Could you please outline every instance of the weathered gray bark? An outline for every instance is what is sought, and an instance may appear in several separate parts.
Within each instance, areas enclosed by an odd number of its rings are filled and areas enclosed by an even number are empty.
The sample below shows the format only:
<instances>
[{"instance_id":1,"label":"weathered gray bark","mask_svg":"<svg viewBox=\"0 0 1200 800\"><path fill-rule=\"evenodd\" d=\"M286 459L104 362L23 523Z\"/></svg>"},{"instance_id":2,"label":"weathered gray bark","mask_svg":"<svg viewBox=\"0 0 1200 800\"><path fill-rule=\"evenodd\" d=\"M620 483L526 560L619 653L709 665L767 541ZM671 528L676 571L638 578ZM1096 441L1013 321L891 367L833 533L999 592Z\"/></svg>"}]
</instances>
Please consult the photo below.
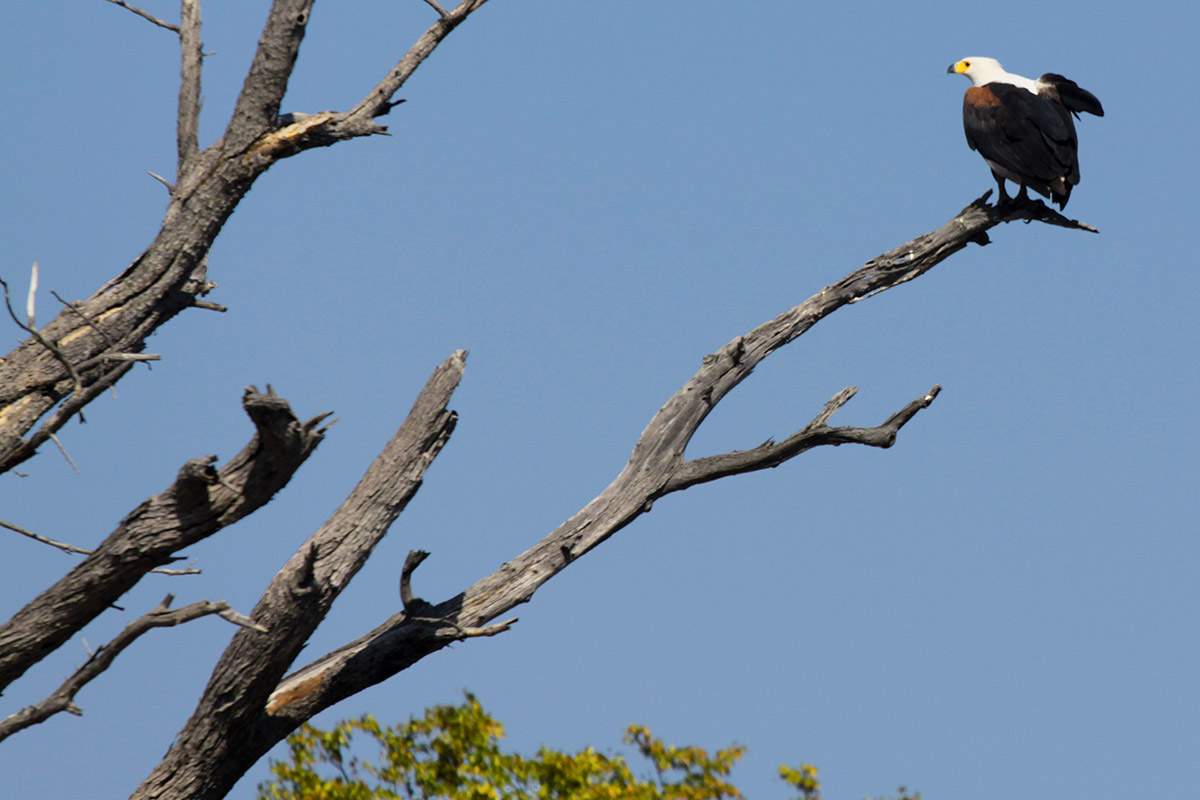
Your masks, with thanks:
<instances>
[{"instance_id":1,"label":"weathered gray bark","mask_svg":"<svg viewBox=\"0 0 1200 800\"><path fill-rule=\"evenodd\" d=\"M294 672L280 683L267 702L267 713L290 718L295 726L332 704L393 675L455 639L455 632L474 630L532 598L537 589L571 563L647 511L658 498L699 483L776 466L816 446L853 443L886 448L894 443L897 432L919 411L929 405L941 390L936 385L874 428L830 427L831 416L857 392L853 386L837 394L811 422L779 443L768 442L752 449L686 460L686 447L710 411L767 356L795 339L837 309L913 279L973 242L987 245L987 231L1001 222L1023 219L1086 230L1091 227L1065 218L1040 203L1010 209L1003 216L986 203L986 193L941 227L880 256L801 303L705 357L699 371L665 403L643 431L625 468L599 496L529 549L452 598L416 614L395 614L356 640Z\"/></svg>"},{"instance_id":2,"label":"weathered gray bark","mask_svg":"<svg viewBox=\"0 0 1200 800\"><path fill-rule=\"evenodd\" d=\"M194 714L177 737L174 747L134 795L140 798L222 798L264 752L297 727L290 719L265 714L265 701L323 618L420 486L425 471L448 440L458 417L446 407L465 369L465 352L458 351L433 373L401 427L336 512L297 551L274 578L249 616L268 633L239 630L218 662Z\"/></svg>"},{"instance_id":3,"label":"weathered gray bark","mask_svg":"<svg viewBox=\"0 0 1200 800\"><path fill-rule=\"evenodd\" d=\"M244 448L219 470L212 466L215 456L190 460L180 470L175 481L165 491L144 501L84 560L0 626L0 691L98 616L151 570L176 560L174 554L232 524L266 504L283 487L323 438L322 415L300 423L285 401L269 391L264 395L251 387L245 391L243 406L258 430Z\"/></svg>"},{"instance_id":4,"label":"weathered gray bark","mask_svg":"<svg viewBox=\"0 0 1200 800\"><path fill-rule=\"evenodd\" d=\"M106 356L142 352L147 337L175 315L190 307L211 287L206 278L206 257L221 228L258 177L279 160L309 149L387 131L374 119L392 109L391 97L439 43L487 0L466 0L435 22L399 62L358 104L348 111L279 117L280 106L303 38L313 0L275 0L249 72L223 137L200 153L194 145L195 119L199 110L199 11L196 0L185 0L180 33L183 51L179 117L179 168L161 230L149 247L119 276L84 301L76 302L38 332L54 350L30 336L0 362L0 473L29 458L76 413L131 369L127 362L114 367Z\"/></svg>"},{"instance_id":5,"label":"weathered gray bark","mask_svg":"<svg viewBox=\"0 0 1200 800\"><path fill-rule=\"evenodd\" d=\"M412 553L402 576L403 612L393 614L368 633L282 678L284 671L399 510L364 507L354 498L375 497L388 484L372 474L390 475L376 462L344 506L308 541L277 575L251 616L272 630L269 636L239 631L215 668L204 696L168 754L133 798L222 798L242 775L276 743L316 713L403 670L454 641L502 632L516 620L486 624L531 598L537 589L576 559L650 509L657 498L705 481L775 466L815 446L852 443L889 448L901 428L940 393L936 385L874 428L831 427L831 416L855 394L851 387L835 395L811 422L779 443L769 442L753 449L688 460L685 455L689 442L713 407L764 359L839 308L918 277L971 242L987 243L986 231L1003 221L1028 218L1089 230L1036 203L1001 215L985 204L986 194L937 230L878 257L812 297L704 358L700 370L663 405L640 437L625 468L599 496L531 548L449 600L434 605L413 596L408 580L424 553ZM454 355L430 380L404 426L426 431L419 436L428 442L447 434L444 405L462 370L461 354ZM360 534L354 541L342 530L348 525Z\"/></svg>"},{"instance_id":6,"label":"weathered gray bark","mask_svg":"<svg viewBox=\"0 0 1200 800\"><path fill-rule=\"evenodd\" d=\"M376 120L397 104L390 99L440 42L487 0L465 0L449 11L439 9L438 18L395 66L350 111L279 115L279 110L305 32L313 0L274 0L232 116L221 138L202 152L197 141L202 63L200 0L180 0L180 24L169 23L119 0L109 0L180 36L181 76L177 116L178 177L170 187L170 202L157 237L135 262L84 301L69 304L52 322L37 330L19 319L9 304L14 321L31 335L0 361L0 473L28 459L73 416L132 369L138 359L159 358L140 353L149 334L188 307L222 309L199 298L213 286L207 280L207 254L225 222L257 178L279 159L353 138L387 132ZM266 503L287 481L321 439L320 416L301 424L279 397L250 392L244 403L259 432L246 448L218 472L213 457L188 462L168 490L144 502L85 560L0 627L0 691L102 612L149 571L173 560L175 552L220 530ZM57 701L41 707L65 708Z\"/></svg>"},{"instance_id":7,"label":"weathered gray bark","mask_svg":"<svg viewBox=\"0 0 1200 800\"><path fill-rule=\"evenodd\" d=\"M652 508L658 497L721 477L773 467L814 447L850 443L889 448L903 426L938 396L937 385L873 428L831 426L831 418L856 392L851 387L834 396L812 421L785 439L740 451L688 460L687 447L711 410L765 358L841 307L916 278L971 242L986 244L989 228L1022 218L1091 231L1035 202L996 211L983 196L938 229L882 255L810 298L708 355L694 376L662 406L641 435L624 469L594 500L530 548L449 600L432 604L413 595L408 578L425 555L414 552L402 573L402 612L389 615L371 631L284 677L315 629L421 484L426 469L448 440L457 418L447 406L466 364L459 350L434 372L401 427L342 505L273 578L251 616L259 630L239 630L215 667L202 698L171 749L133 797L165 800L221 798L266 751L312 715L410 666L453 641L503 632L514 620L491 625L575 560ZM182 58L178 138L178 174L159 236L131 266L85 301L75 304L0 362L0 472L25 460L72 415L133 366L113 359L140 352L148 335L181 310L198 304L207 287L206 256L221 227L259 175L281 158L351 138L385 132L374 120L395 106L390 98L442 39L486 0L466 0L443 14L369 94L350 111L278 115L307 23L313 0L275 0L233 115L222 138L201 152L196 141L201 61L199 0L181 0L180 35ZM217 474L208 458L189 462L169 490L141 504L94 554L0 628L0 689L106 608L150 569L170 561L175 552L244 516L270 499L321 440L320 417L301 424L280 399L255 393L246 398L259 432L248 447ZM69 708L69 695L62 693L31 714Z\"/></svg>"}]
</instances>

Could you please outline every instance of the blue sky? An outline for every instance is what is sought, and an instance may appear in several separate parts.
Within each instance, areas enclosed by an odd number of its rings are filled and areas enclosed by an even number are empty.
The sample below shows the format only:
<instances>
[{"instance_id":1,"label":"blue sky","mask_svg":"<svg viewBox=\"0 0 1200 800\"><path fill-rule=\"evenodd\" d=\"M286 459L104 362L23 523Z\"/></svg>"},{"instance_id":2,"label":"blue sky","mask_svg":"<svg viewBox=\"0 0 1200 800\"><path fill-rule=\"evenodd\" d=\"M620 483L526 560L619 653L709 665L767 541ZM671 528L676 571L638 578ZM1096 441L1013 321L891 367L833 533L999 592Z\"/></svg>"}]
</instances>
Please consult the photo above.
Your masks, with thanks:
<instances>
[{"instance_id":1,"label":"blue sky","mask_svg":"<svg viewBox=\"0 0 1200 800\"><path fill-rule=\"evenodd\" d=\"M871 426L939 382L944 393L904 429L894 449L823 448L767 472L702 485L668 499L540 590L511 633L446 650L318 718L323 723L369 711L392 722L471 689L507 724L513 747L612 747L632 721L678 744L750 747L735 780L754 798L784 797L778 763L817 763L828 800L884 795L902 783L930 798L1181 797L1200 780L1198 464L1194 130L1200 125L1190 86L1200 11L1181 3L842 4L492 2L452 35L404 88L384 136L284 160L258 182L213 247L209 271L228 314L186 313L149 340L164 361L137 371L60 435L81 475L51 448L0 481L0 518L82 546L96 543L192 456L235 453L251 433L239 403L243 385L271 383L303 417L333 409L340 421L295 479L267 508L190 551L203 576L146 580L83 634L94 647L173 591L181 604L208 596L247 611L283 561L334 509L399 423L428 374L456 347L472 352L454 403L461 423L417 496L305 651L311 657L356 637L398 609L396 578L409 548L433 552L413 581L421 596L448 597L530 545L598 493L620 469L644 424L710 352L884 251L939 226L993 183L960 131L961 78L944 72L959 57L990 54L1021 75L1060 71L1098 95L1108 115L1079 123L1083 179L1066 211L1102 230L1099 236L1038 225L1007 225L915 282L842 310L765 363L704 423L690 456L749 447L800 428L843 386L861 387L835 421ZM0 5L0 94L9 122L0 128L0 275L22 291L32 261L41 263L41 320L49 319L52 297L83 298L126 266L154 236L167 197L146 170L171 175L178 66L174 37L105 2ZM232 628L210 619L146 636L77 698L85 717L60 716L0 746L0 781L6 797L120 797L136 788L188 716ZM318 3L284 111L343 109L358 101L432 19L422 1ZM266 3L206 5L203 147L223 129L265 15ZM69 567L71 557L12 535L4 539L0 613L5 618ZM44 697L86 656L77 638L6 693L3 715ZM267 774L264 762L235 791L242 798ZM145 0L148 9L170 17L175 4Z\"/></svg>"}]
</instances>

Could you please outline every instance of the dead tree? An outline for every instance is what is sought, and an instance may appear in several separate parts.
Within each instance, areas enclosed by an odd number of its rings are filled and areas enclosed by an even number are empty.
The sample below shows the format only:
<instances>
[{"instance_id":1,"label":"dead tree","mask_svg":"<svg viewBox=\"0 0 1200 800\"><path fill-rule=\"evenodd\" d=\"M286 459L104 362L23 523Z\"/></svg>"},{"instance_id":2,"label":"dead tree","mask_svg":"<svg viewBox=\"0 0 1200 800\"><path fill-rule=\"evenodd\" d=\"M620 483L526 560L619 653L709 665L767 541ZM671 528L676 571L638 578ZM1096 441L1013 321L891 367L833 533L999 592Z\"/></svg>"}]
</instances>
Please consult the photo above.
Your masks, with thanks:
<instances>
[{"instance_id":1,"label":"dead tree","mask_svg":"<svg viewBox=\"0 0 1200 800\"><path fill-rule=\"evenodd\" d=\"M450 599L430 603L413 594L411 576L426 554L413 551L400 574L402 609L353 641L298 668L294 659L420 485L425 471L447 441L457 421L448 404L465 368L466 352L457 351L435 370L399 429L334 515L301 546L269 584L248 619L219 603L197 603L169 612L169 598L100 650L51 697L0 722L0 739L61 711L78 712L71 699L80 687L100 674L130 641L150 629L217 612L241 626L214 669L200 702L165 758L133 795L137 798L221 798L264 753L314 714L401 671L452 642L506 631L516 619L493 622L533 596L542 583L643 514L662 496L722 477L774 467L816 446L850 444L889 448L904 425L937 397L936 385L874 427L833 426L832 417L856 392L852 386L835 395L811 421L780 441L714 456L688 459L688 444L713 408L766 358L838 309L918 277L970 243L988 244L987 230L1003 222L1026 220L1094 231L1035 202L998 211L982 196L937 229L884 254L702 359L701 367L652 417L623 469L595 499L531 547ZM201 151L197 138L202 60L199 0L181 0L180 23L167 22L118 0L110 0L179 35L182 67L177 122L178 165L166 214L156 238L135 261L86 300L69 304L44 328L18 315L4 285L9 312L28 337L0 363L0 472L26 461L72 417L137 364L149 334L186 308L221 309L203 297L210 289L206 257L222 226L258 177L276 162L306 150L387 131L376 120L396 107L395 92L444 38L487 1L465 0L449 10L429 0L437 19L364 99L347 111L279 115L314 0L275 0L229 123L220 139ZM301 422L282 398L250 388L243 399L257 432L240 453L217 469L214 456L188 461L167 489L143 502L83 562L0 626L0 691L66 641L148 573L172 562L180 550L234 523L268 502L312 453L325 434L323 415Z\"/></svg>"}]
</instances>

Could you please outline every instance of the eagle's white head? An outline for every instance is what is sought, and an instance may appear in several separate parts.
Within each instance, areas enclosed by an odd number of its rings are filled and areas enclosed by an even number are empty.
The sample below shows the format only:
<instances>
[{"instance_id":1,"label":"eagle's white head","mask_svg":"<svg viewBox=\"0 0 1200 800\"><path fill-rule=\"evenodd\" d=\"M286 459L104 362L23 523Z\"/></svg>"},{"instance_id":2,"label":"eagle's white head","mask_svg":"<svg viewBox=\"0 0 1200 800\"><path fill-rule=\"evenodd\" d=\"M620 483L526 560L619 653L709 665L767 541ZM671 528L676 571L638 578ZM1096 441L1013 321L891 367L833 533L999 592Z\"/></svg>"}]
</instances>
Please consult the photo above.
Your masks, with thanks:
<instances>
[{"instance_id":1,"label":"eagle's white head","mask_svg":"<svg viewBox=\"0 0 1200 800\"><path fill-rule=\"evenodd\" d=\"M989 83L1004 83L1014 85L1036 93L1037 89L1036 82L1025 77L1007 72L997 60L989 57L970 57L952 64L947 71L948 74L955 73L964 75L970 79L975 86L979 86Z\"/></svg>"}]
</instances>

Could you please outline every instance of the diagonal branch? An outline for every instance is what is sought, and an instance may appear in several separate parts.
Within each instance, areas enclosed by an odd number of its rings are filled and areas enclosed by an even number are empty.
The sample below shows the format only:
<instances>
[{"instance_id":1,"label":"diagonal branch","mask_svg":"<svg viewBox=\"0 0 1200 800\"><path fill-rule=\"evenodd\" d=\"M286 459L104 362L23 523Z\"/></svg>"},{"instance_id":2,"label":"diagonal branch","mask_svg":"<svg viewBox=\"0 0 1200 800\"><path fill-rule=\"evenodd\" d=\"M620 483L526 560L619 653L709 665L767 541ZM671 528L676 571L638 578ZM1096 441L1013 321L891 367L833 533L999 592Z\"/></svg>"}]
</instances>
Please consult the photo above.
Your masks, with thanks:
<instances>
[{"instance_id":1,"label":"diagonal branch","mask_svg":"<svg viewBox=\"0 0 1200 800\"><path fill-rule=\"evenodd\" d=\"M705 357L699 371L663 405L640 436L624 469L599 496L529 549L456 596L414 616L396 613L362 636L284 677L272 695L269 711L296 726L317 712L399 672L448 644L448 630L429 625L429 619L453 620L460 629L477 628L531 598L538 588L568 565L650 509L657 498L718 477L775 466L815 446L854 443L888 448L901 428L940 393L937 385L874 428L829 427L831 416L855 394L852 387L834 396L807 426L778 444L771 442L749 451L685 460L686 447L711 410L767 356L798 337L839 308L916 278L971 243L986 243L986 231L1003 221L1040 217L1038 208L1006 209L1005 216L986 204L986 194L939 228L878 257L804 301ZM1067 227L1084 227L1068 220Z\"/></svg>"},{"instance_id":2,"label":"diagonal branch","mask_svg":"<svg viewBox=\"0 0 1200 800\"><path fill-rule=\"evenodd\" d=\"M67 544L38 534L16 525L0 520L0 527L2 527L25 536L39 542L56 548L68 553L73 554L90 555L93 551Z\"/></svg>"},{"instance_id":3,"label":"diagonal branch","mask_svg":"<svg viewBox=\"0 0 1200 800\"><path fill-rule=\"evenodd\" d=\"M107 1L126 9L158 26L176 33L180 33L180 28L172 23L167 22L159 18L140 8L131 5L124 0L109 0Z\"/></svg>"},{"instance_id":4,"label":"diagonal branch","mask_svg":"<svg viewBox=\"0 0 1200 800\"><path fill-rule=\"evenodd\" d=\"M938 395L936 386L874 428L830 427L832 416L854 393L850 388L833 397L811 423L779 444L769 443L747 453L685 460L688 443L714 406L772 352L789 343L836 309L919 276L971 242L984 243L986 230L1006 220L983 197L939 228L875 259L796 306L705 357L699 370L654 416L639 439L624 469L597 498L521 555L449 600L433 605L413 595L410 575L424 557L423 551L411 551L402 571L401 598L405 607L357 639L282 677L331 605L416 490L427 466L448 438L456 417L445 406L462 373L464 352L456 353L432 376L403 425L338 511L310 538L273 579L252 615L272 632L257 638L239 631L215 667L203 697L169 753L133 796L137 800L167 796L185 796L205 800L223 797L253 763L300 724L339 701L388 678L455 641L504 632L515 620L488 625L502 613L530 600L539 587L579 557L647 511L658 497L722 475L774 466L818 444L858 443L886 448L908 421Z\"/></svg>"},{"instance_id":5,"label":"diagonal branch","mask_svg":"<svg viewBox=\"0 0 1200 800\"><path fill-rule=\"evenodd\" d=\"M214 534L258 509L280 490L321 441L325 429L317 427L327 414L301 423L284 400L269 390L265 395L249 386L242 403L257 430L250 442L219 471L213 466L216 456L192 459L183 466L171 486L137 506L91 555L0 626L0 691L104 611L148 572L176 560L175 552Z\"/></svg>"},{"instance_id":6,"label":"diagonal branch","mask_svg":"<svg viewBox=\"0 0 1200 800\"><path fill-rule=\"evenodd\" d=\"M265 713L268 697L334 602L420 487L425 472L448 441L458 417L447 405L464 372L466 351L457 351L433 372L402 425L368 469L351 494L274 577L251 616L271 631L264 635L238 631L217 665L198 707L177 738L174 747L133 796L137 798L165 797L221 798L270 746L282 739L294 727ZM500 630L479 627L463 636L486 636Z\"/></svg>"},{"instance_id":7,"label":"diagonal branch","mask_svg":"<svg viewBox=\"0 0 1200 800\"><path fill-rule=\"evenodd\" d=\"M387 113L394 104L389 103L390 99L450 32L463 22L474 12L485 4L488 0L464 0L449 12L436 5L441 17L412 46L400 61L372 90L364 99L345 115L348 121L372 119Z\"/></svg>"},{"instance_id":8,"label":"diagonal branch","mask_svg":"<svg viewBox=\"0 0 1200 800\"><path fill-rule=\"evenodd\" d=\"M19 731L40 723L62 711L78 715L83 713L74 702L74 697L87 684L104 672L124 649L153 628L175 626L198 618L215 614L241 627L264 633L266 629L230 608L227 602L199 601L173 611L168 610L174 596L168 594L159 606L127 625L115 638L100 648L53 693L42 701L0 721L0 741Z\"/></svg>"}]
</instances>

